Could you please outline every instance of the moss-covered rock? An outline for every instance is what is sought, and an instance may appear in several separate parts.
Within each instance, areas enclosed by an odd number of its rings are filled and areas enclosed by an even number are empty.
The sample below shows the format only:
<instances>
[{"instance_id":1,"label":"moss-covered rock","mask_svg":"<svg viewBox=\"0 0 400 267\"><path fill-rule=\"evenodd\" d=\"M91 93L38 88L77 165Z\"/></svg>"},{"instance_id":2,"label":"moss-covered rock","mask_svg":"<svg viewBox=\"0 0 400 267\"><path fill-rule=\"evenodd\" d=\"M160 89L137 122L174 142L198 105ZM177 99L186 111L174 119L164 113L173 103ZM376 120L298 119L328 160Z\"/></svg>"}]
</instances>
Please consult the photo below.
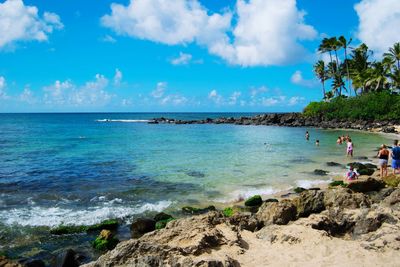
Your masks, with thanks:
<instances>
[{"instance_id":1,"label":"moss-covered rock","mask_svg":"<svg viewBox=\"0 0 400 267\"><path fill-rule=\"evenodd\" d=\"M393 174L390 175L382 178L383 182L384 181L386 185L393 187L397 187L399 185L400 181L400 176L397 175L397 176Z\"/></svg>"},{"instance_id":2,"label":"moss-covered rock","mask_svg":"<svg viewBox=\"0 0 400 267\"><path fill-rule=\"evenodd\" d=\"M294 192L298 194L299 194L304 191L306 191L306 189L301 187L297 187L293 189Z\"/></svg>"},{"instance_id":3,"label":"moss-covered rock","mask_svg":"<svg viewBox=\"0 0 400 267\"><path fill-rule=\"evenodd\" d=\"M163 212L156 214L154 218L154 219L156 222L170 219L171 218L173 218L173 216L165 213Z\"/></svg>"},{"instance_id":4,"label":"moss-covered rock","mask_svg":"<svg viewBox=\"0 0 400 267\"><path fill-rule=\"evenodd\" d=\"M110 219L108 220L102 221L101 223L89 226L88 225L87 231L104 230L104 229L109 230L116 230L118 227L119 223L117 219Z\"/></svg>"},{"instance_id":5,"label":"moss-covered rock","mask_svg":"<svg viewBox=\"0 0 400 267\"><path fill-rule=\"evenodd\" d=\"M357 170L357 171L360 175L364 175L369 176L371 175L376 171L373 169L366 168L364 169Z\"/></svg>"},{"instance_id":6,"label":"moss-covered rock","mask_svg":"<svg viewBox=\"0 0 400 267\"><path fill-rule=\"evenodd\" d=\"M172 217L167 219L157 221L155 225L155 229L161 229L165 228L168 223L169 222L174 220L176 219Z\"/></svg>"},{"instance_id":7,"label":"moss-covered rock","mask_svg":"<svg viewBox=\"0 0 400 267\"><path fill-rule=\"evenodd\" d=\"M182 212L188 214L201 214L206 213L210 211L214 211L216 210L215 206L209 206L205 208L197 208L189 206L186 206L182 208Z\"/></svg>"},{"instance_id":8,"label":"moss-covered rock","mask_svg":"<svg viewBox=\"0 0 400 267\"><path fill-rule=\"evenodd\" d=\"M269 202L279 202L278 199L272 198L270 198L264 201L264 202L268 203Z\"/></svg>"},{"instance_id":9,"label":"moss-covered rock","mask_svg":"<svg viewBox=\"0 0 400 267\"><path fill-rule=\"evenodd\" d=\"M229 217L233 216L235 212L233 208L232 207L228 207L226 208L222 211L224 215L224 216Z\"/></svg>"},{"instance_id":10,"label":"moss-covered rock","mask_svg":"<svg viewBox=\"0 0 400 267\"><path fill-rule=\"evenodd\" d=\"M108 230L102 230L99 236L93 241L92 245L96 250L103 251L110 250L114 248L118 244L119 240L113 236L112 232Z\"/></svg>"},{"instance_id":11,"label":"moss-covered rock","mask_svg":"<svg viewBox=\"0 0 400 267\"><path fill-rule=\"evenodd\" d=\"M88 226L84 225L74 226L76 225L61 225L57 227L50 230L50 233L56 235L74 234L78 233L100 230L106 229L109 230L113 230L117 229L118 225L119 224L117 219L110 219L102 222L98 224Z\"/></svg>"},{"instance_id":12,"label":"moss-covered rock","mask_svg":"<svg viewBox=\"0 0 400 267\"><path fill-rule=\"evenodd\" d=\"M262 199L260 195L255 195L246 200L244 204L246 205L244 206L248 206L252 207L257 206L261 206L263 202L262 203Z\"/></svg>"},{"instance_id":13,"label":"moss-covered rock","mask_svg":"<svg viewBox=\"0 0 400 267\"><path fill-rule=\"evenodd\" d=\"M329 184L330 187L342 186L342 187L347 185L342 181L334 181L330 183Z\"/></svg>"},{"instance_id":14,"label":"moss-covered rock","mask_svg":"<svg viewBox=\"0 0 400 267\"><path fill-rule=\"evenodd\" d=\"M54 235L60 235L73 234L85 232L88 228L88 226L84 226L66 225L61 225L57 227L50 230L50 233Z\"/></svg>"}]
</instances>

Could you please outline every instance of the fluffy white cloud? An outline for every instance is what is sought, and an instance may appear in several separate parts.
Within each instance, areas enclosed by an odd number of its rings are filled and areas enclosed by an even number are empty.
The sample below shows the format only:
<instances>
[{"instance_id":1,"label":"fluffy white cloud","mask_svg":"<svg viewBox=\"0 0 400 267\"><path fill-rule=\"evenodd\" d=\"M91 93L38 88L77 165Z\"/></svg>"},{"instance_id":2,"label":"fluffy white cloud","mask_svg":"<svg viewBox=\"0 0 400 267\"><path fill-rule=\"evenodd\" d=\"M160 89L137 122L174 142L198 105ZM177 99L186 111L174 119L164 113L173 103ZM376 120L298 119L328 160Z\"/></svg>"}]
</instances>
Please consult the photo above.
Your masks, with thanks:
<instances>
[{"instance_id":1,"label":"fluffy white cloud","mask_svg":"<svg viewBox=\"0 0 400 267\"><path fill-rule=\"evenodd\" d=\"M178 94L172 94L165 96L162 100L161 98L160 104L165 105L171 104L175 106L178 106L186 104L188 101L189 100L185 97Z\"/></svg>"},{"instance_id":2,"label":"fluffy white cloud","mask_svg":"<svg viewBox=\"0 0 400 267\"><path fill-rule=\"evenodd\" d=\"M291 106L297 105L302 103L306 100L305 99L304 97L294 96L296 97L291 97L288 101L288 105Z\"/></svg>"},{"instance_id":3,"label":"fluffy white cloud","mask_svg":"<svg viewBox=\"0 0 400 267\"><path fill-rule=\"evenodd\" d=\"M102 17L102 24L120 34L162 43L170 45L183 44L195 42L200 45L207 47L210 53L218 56L231 64L246 66L265 65L277 65L295 61L305 58L306 51L298 41L316 38L317 33L312 26L305 24L304 19L305 13L297 9L296 0L237 0L235 12L226 11L220 14L216 13L212 14L196 0L178 0L174 1L158 0L131 0L128 6L114 3L111 6L111 14Z\"/></svg>"},{"instance_id":4,"label":"fluffy white cloud","mask_svg":"<svg viewBox=\"0 0 400 267\"><path fill-rule=\"evenodd\" d=\"M176 65L185 65L189 64L192 59L192 55L191 54L187 54L180 52L180 53L179 57L175 58L174 57L171 61L171 64Z\"/></svg>"},{"instance_id":5,"label":"fluffy white cloud","mask_svg":"<svg viewBox=\"0 0 400 267\"><path fill-rule=\"evenodd\" d=\"M152 97L156 98L160 98L163 97L164 94L167 86L167 83L165 82L158 82L155 90L151 92Z\"/></svg>"},{"instance_id":6,"label":"fluffy white cloud","mask_svg":"<svg viewBox=\"0 0 400 267\"><path fill-rule=\"evenodd\" d=\"M28 41L32 40L41 41L46 41L48 38L48 34L53 32L54 29L59 29L63 28L60 18L56 13L44 12L42 17L39 16L37 7L33 6L25 6L22 0L7 0L3 3L0 3L0 49L17 41Z\"/></svg>"},{"instance_id":7,"label":"fluffy white cloud","mask_svg":"<svg viewBox=\"0 0 400 267\"><path fill-rule=\"evenodd\" d=\"M109 83L108 79L100 74L96 74L95 79L91 81L86 82L83 86L75 86L72 82L68 80L63 82L57 81L53 84L49 86L43 88L44 92L44 103L49 105L70 106L103 106L109 103L109 102L114 96L105 90Z\"/></svg>"},{"instance_id":8,"label":"fluffy white cloud","mask_svg":"<svg viewBox=\"0 0 400 267\"><path fill-rule=\"evenodd\" d=\"M235 93L234 91L230 97L229 96L228 104L231 105L236 105L240 96L241 96L241 92L237 91L235 91Z\"/></svg>"},{"instance_id":9,"label":"fluffy white cloud","mask_svg":"<svg viewBox=\"0 0 400 267\"><path fill-rule=\"evenodd\" d=\"M298 70L299 71L295 71L291 77L291 82L294 84L306 87L313 87L317 85L317 83L316 81L312 79L308 80L303 78L302 73L302 72Z\"/></svg>"},{"instance_id":10,"label":"fluffy white cloud","mask_svg":"<svg viewBox=\"0 0 400 267\"><path fill-rule=\"evenodd\" d=\"M400 0L363 0L354 6L359 18L359 24L357 33L357 37L363 42L364 42L374 51L376 56L380 57L385 52L396 42L399 42L400 30L400 7Z\"/></svg>"},{"instance_id":11,"label":"fluffy white cloud","mask_svg":"<svg viewBox=\"0 0 400 267\"><path fill-rule=\"evenodd\" d=\"M254 87L250 89L250 94L252 98L253 98L261 94L268 92L268 88L264 86L262 86L258 88L254 88Z\"/></svg>"},{"instance_id":12,"label":"fluffy white cloud","mask_svg":"<svg viewBox=\"0 0 400 267\"><path fill-rule=\"evenodd\" d=\"M113 80L114 80L114 84L115 86L119 86L121 84L123 76L122 72L117 68L115 71L115 74Z\"/></svg>"}]
</instances>

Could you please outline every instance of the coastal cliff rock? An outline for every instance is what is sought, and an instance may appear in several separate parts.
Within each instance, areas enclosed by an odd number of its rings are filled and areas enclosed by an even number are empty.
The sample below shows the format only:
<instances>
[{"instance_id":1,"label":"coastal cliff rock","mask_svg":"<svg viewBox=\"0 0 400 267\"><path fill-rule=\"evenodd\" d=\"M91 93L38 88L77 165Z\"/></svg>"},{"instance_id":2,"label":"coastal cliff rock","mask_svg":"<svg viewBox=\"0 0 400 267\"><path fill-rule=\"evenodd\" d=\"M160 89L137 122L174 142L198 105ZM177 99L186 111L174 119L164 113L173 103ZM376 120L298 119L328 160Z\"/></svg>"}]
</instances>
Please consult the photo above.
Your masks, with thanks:
<instances>
[{"instance_id":1,"label":"coastal cliff rock","mask_svg":"<svg viewBox=\"0 0 400 267\"><path fill-rule=\"evenodd\" d=\"M400 248L400 189L385 188L370 195L376 196L373 205L369 195L344 188L339 187L325 190L305 190L292 199L284 199L278 202L264 202L256 214L248 212L237 212L227 217L223 212L215 211L169 222L165 228L148 233L139 238L122 242L113 250L101 256L97 261L83 265L87 267L108 266L232 266L290 266L294 264L298 266L375 266L379 265L396 266L400 258L398 252Z\"/></svg>"}]
</instances>

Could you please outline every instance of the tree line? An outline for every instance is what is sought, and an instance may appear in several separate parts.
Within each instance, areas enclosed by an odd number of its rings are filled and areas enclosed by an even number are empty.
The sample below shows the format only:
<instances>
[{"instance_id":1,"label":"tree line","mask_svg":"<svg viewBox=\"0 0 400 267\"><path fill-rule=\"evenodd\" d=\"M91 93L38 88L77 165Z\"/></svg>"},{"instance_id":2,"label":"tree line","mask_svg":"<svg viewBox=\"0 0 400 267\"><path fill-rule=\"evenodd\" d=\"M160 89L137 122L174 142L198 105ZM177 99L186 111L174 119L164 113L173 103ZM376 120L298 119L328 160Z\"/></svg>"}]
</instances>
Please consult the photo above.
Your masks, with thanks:
<instances>
[{"instance_id":1,"label":"tree line","mask_svg":"<svg viewBox=\"0 0 400 267\"><path fill-rule=\"evenodd\" d=\"M329 55L329 63L322 60L317 61L313 66L314 72L322 85L323 95L324 100L329 100L335 97L356 95L362 95L371 92L383 92L398 93L400 90L400 42L395 43L387 52L383 54L382 60L371 60L373 52L363 43L357 47L351 47L352 38L348 40L343 36L338 37L324 38L318 48L319 53ZM326 88L328 83L331 88Z\"/></svg>"}]
</instances>

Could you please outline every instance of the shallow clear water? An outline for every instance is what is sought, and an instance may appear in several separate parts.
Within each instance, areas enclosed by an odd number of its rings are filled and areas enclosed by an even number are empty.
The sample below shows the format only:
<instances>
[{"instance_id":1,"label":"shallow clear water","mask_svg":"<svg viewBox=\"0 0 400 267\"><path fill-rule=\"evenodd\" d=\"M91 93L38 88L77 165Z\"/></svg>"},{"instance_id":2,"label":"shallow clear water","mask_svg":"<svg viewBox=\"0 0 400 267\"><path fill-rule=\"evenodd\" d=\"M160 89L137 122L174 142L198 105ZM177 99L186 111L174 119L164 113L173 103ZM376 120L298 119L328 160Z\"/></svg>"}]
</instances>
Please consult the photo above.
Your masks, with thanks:
<instances>
[{"instance_id":1,"label":"shallow clear water","mask_svg":"<svg viewBox=\"0 0 400 267\"><path fill-rule=\"evenodd\" d=\"M225 203L256 194L269 194L296 186L311 187L316 184L329 181L333 176L342 174L345 169L338 167L326 167L326 161L334 161L344 164L352 160L345 158L345 146L336 145L337 136L350 133L355 145L355 156L367 156L371 159L380 144L391 142L387 137L377 134L314 129L309 129L311 136L310 142L303 139L306 129L268 126L210 125L178 125L138 123L130 120L145 120L157 117L184 119L202 119L210 117L255 115L251 114L207 114L201 113L187 114L115 113L101 114L0 114L0 242L0 248L18 247L17 238L20 228L38 232L42 226L53 226L61 224L92 224L110 218L120 218L128 222L142 213L167 209L173 213L184 205L199 205ZM330 170L329 176L317 176L313 174L314 169ZM315 139L320 139L320 147L315 146ZM69 239L61 242L73 242Z\"/></svg>"}]
</instances>

